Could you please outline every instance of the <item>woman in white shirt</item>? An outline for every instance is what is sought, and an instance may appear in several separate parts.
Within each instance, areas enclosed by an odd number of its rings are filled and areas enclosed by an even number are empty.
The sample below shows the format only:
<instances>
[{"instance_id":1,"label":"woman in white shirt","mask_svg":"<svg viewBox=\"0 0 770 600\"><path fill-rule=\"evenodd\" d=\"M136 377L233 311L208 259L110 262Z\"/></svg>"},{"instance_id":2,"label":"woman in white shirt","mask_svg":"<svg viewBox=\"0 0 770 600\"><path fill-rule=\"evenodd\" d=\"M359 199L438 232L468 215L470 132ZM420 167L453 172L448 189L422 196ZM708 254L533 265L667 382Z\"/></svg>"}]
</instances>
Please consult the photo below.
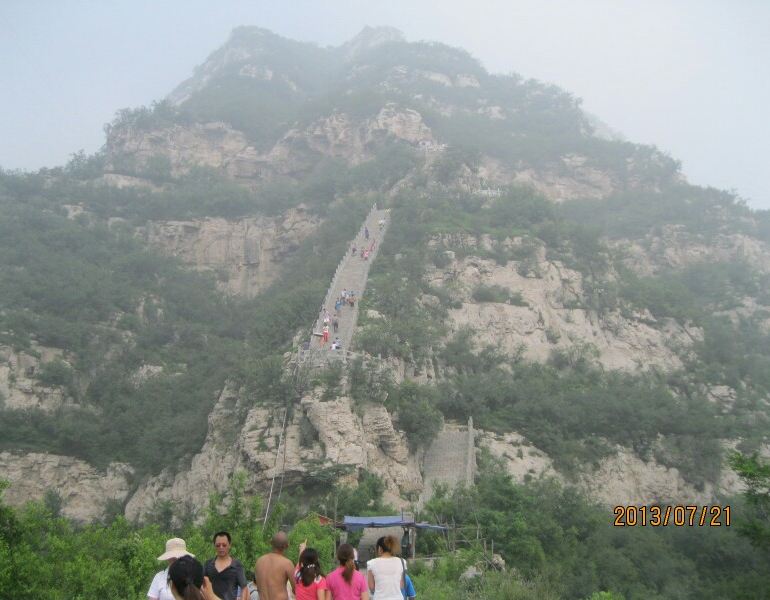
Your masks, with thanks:
<instances>
[{"instance_id":1,"label":"woman in white shirt","mask_svg":"<svg viewBox=\"0 0 770 600\"><path fill-rule=\"evenodd\" d=\"M399 548L399 541L393 536L378 538L376 546L378 557L367 562L367 575L369 590L375 594L376 600L403 600L402 590L404 586L404 576L406 569L406 562L396 555Z\"/></svg>"},{"instance_id":2,"label":"woman in white shirt","mask_svg":"<svg viewBox=\"0 0 770 600\"><path fill-rule=\"evenodd\" d=\"M168 568L157 573L154 577L147 595L148 600L174 600L168 581ZM166 551L158 557L159 561L167 561L169 567L178 559L184 556L195 556L187 551L185 541L180 538L171 538L166 543Z\"/></svg>"}]
</instances>

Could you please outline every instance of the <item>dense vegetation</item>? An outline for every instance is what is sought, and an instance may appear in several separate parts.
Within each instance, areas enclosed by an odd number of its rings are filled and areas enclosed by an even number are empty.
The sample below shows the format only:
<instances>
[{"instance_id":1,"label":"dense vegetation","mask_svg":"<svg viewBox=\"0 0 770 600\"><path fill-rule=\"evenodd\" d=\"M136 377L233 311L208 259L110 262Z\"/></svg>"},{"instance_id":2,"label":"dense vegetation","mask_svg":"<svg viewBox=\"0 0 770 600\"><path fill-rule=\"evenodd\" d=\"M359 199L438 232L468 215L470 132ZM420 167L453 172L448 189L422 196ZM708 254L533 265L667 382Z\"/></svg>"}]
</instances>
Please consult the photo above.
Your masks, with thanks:
<instances>
[{"instance_id":1,"label":"dense vegetation","mask_svg":"<svg viewBox=\"0 0 770 600\"><path fill-rule=\"evenodd\" d=\"M553 481L538 481L523 485L515 484L500 466L485 455L477 486L452 492L440 490L422 512L424 517L453 525L448 537L423 533L417 538L420 551L443 555L431 568L417 561L409 565L419 595L434 600L486 598L605 600L637 600L721 598L736 600L767 598L770 557L760 550L767 542L767 515L755 510L767 505L767 467L745 456L738 465L747 480L755 482L747 502L733 502L738 528L749 536L739 536L735 528L613 527L609 510L592 504L573 489L563 488ZM263 527L261 500L244 495L243 477L235 476L226 495L213 495L198 525L173 518L171 507L159 507L153 523L139 527L118 516L102 523L77 528L59 515L61 499L52 493L41 503L31 503L19 511L0 505L0 585L7 596L20 600L44 597L53 600L84 600L96 597L127 600L144 598L153 574L163 566L155 560L168 537L182 535L189 550L201 558L213 555L210 534L223 528L233 533L233 554L248 566L268 548L268 540L281 523L290 528L289 557L295 561L298 542L305 540L319 551L324 569L332 567L336 531L320 525L313 509L329 514L332 506L341 514L372 514L389 509L381 504L382 485L374 476L364 474L357 488L336 487L312 499L307 517L291 499L274 510ZM506 562L507 572L501 573L489 568L488 553L491 544ZM467 568L478 564L483 570L481 577L460 578Z\"/></svg>"},{"instance_id":2,"label":"dense vegetation","mask_svg":"<svg viewBox=\"0 0 770 600\"><path fill-rule=\"evenodd\" d=\"M600 591L611 593L613 599L640 600L702 598L766 598L769 556L730 529L626 527L613 527L606 508L592 505L572 489L562 488L550 481L537 481L525 486L514 484L501 466L485 457L476 487L434 497L425 510L442 522L453 522L466 526L465 539L472 539L478 534L499 551L521 579L517 582L508 581L507 596L481 595L476 597L545 598L587 598ZM738 503L732 508L746 515L744 504ZM452 598L450 590L444 595L432 594L430 598ZM480 594L492 592L482 587ZM462 528L457 535L462 540Z\"/></svg>"},{"instance_id":3,"label":"dense vegetation","mask_svg":"<svg viewBox=\"0 0 770 600\"><path fill-rule=\"evenodd\" d=\"M766 211L752 211L742 201L737 201L733 194L719 190L682 184L672 184L657 193L630 191L619 193L602 200L578 200L562 204L558 210L564 217L577 222L600 226L603 233L612 238L643 238L651 233L660 233L662 229L674 227L703 237L708 240L717 234L743 233L770 241L770 213Z\"/></svg>"},{"instance_id":4,"label":"dense vegetation","mask_svg":"<svg viewBox=\"0 0 770 600\"><path fill-rule=\"evenodd\" d=\"M214 278L189 272L175 261L158 255L140 245L129 228L110 227L84 219L70 220L59 214L53 197L35 176L5 174L0 191L0 342L34 353L32 341L67 350L67 362L42 365L39 383L64 385L78 408L65 408L55 412L1 410L0 444L4 449L43 450L80 457L100 466L119 459L143 470L155 471L198 450L205 434L206 417L228 377L247 384L253 376L252 360L284 352L296 330L308 324L349 235L356 229L368 203L354 200L330 210L328 221L288 265L285 278L252 302L227 298L216 291ZM162 373L142 381L135 375L143 364L163 367Z\"/></svg>"}]
</instances>

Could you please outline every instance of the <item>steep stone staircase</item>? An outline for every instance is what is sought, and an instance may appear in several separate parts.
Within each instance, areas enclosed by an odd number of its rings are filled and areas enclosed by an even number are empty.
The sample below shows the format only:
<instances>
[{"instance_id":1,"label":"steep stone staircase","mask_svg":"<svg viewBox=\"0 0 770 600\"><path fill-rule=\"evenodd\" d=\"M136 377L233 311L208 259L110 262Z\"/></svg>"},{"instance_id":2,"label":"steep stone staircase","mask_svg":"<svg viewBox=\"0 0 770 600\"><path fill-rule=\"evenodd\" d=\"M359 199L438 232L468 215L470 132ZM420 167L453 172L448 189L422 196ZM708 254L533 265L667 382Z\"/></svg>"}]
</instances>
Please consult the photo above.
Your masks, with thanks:
<instances>
[{"instance_id":1,"label":"steep stone staircase","mask_svg":"<svg viewBox=\"0 0 770 600\"><path fill-rule=\"evenodd\" d=\"M469 419L467 427L456 425L446 424L426 452L423 464L423 477L424 487L418 503L421 508L431 497L436 484L443 484L451 488L460 485L473 485L476 469L474 432L472 419Z\"/></svg>"},{"instance_id":2,"label":"steep stone staircase","mask_svg":"<svg viewBox=\"0 0 770 600\"><path fill-rule=\"evenodd\" d=\"M348 355L358 319L360 301L365 291L369 270L376 257L390 221L388 209L378 209L374 206L356 236L348 245L347 251L338 266L323 303L320 308L307 349L300 349L299 356L300 362L311 361L314 366L322 366L333 360L344 360ZM324 307L333 319L335 314L335 302L340 296L343 290L354 291L356 299L354 307L345 304L337 314L340 327L336 333L329 327L330 337L328 343L322 345L318 336L322 331ZM342 345L342 351L331 350L331 342L338 336ZM373 243L375 244L366 261L361 257L361 249L370 248ZM365 228L369 230L369 238L365 237ZM356 248L355 256L351 251L352 247Z\"/></svg>"},{"instance_id":3,"label":"steep stone staircase","mask_svg":"<svg viewBox=\"0 0 770 600\"><path fill-rule=\"evenodd\" d=\"M295 374L299 372L299 365L303 364L312 368L322 368L334 361L345 361L350 355L350 347L357 322L360 301L365 291L369 269L376 257L390 221L390 211L386 209L379 209L374 205L354 238L347 247L345 255L339 263L320 309L318 317L313 326L313 333L304 348L300 347L295 358L292 362ZM279 498L281 493L285 463L286 444L284 439L286 431L288 408L283 409L281 431L276 449L275 468L266 505L265 515L269 514L277 478L280 476ZM326 309L333 319L335 312L335 302L340 296L343 289L355 292L356 301L353 307L346 304L336 313L338 320L338 331L334 332L331 322L329 328L329 341L325 344L320 344L321 338L317 334L321 333L323 326L323 309ZM342 346L342 350L331 350L331 342L338 336ZM371 249L366 259L362 258L361 249ZM351 252L354 246L357 253ZM283 459L283 466L279 466Z\"/></svg>"}]
</instances>

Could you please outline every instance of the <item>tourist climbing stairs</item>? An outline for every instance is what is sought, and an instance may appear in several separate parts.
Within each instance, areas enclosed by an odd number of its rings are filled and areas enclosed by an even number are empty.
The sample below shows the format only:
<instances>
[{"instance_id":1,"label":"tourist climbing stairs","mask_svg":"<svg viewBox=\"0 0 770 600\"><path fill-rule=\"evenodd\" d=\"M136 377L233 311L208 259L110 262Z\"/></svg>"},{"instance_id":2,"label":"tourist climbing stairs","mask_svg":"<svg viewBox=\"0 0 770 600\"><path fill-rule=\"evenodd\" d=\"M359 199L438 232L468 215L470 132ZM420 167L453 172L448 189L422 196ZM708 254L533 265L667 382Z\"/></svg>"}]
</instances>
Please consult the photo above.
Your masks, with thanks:
<instances>
[{"instance_id":1,"label":"tourist climbing stairs","mask_svg":"<svg viewBox=\"0 0 770 600\"><path fill-rule=\"evenodd\" d=\"M355 237L348 245L346 253L340 262L330 285L314 326L309 342L299 352L300 363L310 361L312 365L320 367L336 360L346 360L350 355L351 345L357 322L360 302L365 292L369 270L376 257L390 221L389 210L377 209L375 205L370 212ZM334 331L331 322L329 326L329 340L324 344L320 335L324 327L323 314L324 308L333 320L336 314L338 321L338 331ZM343 305L339 312L335 313L335 303L344 290L355 293L355 303L352 307L348 304ZM339 338L342 350L332 350L332 343L335 338ZM367 258L361 255L370 249ZM355 255L351 249L356 248ZM369 234L367 239L366 233L367 229Z\"/></svg>"},{"instance_id":2,"label":"tourist climbing stairs","mask_svg":"<svg viewBox=\"0 0 770 600\"><path fill-rule=\"evenodd\" d=\"M330 284L309 339L298 351L292 364L295 376L299 377L301 364L313 368L323 368L333 361L346 361L351 355L350 348L357 323L360 301L365 292L369 269L376 257L390 221L389 210L377 209L376 204L370 211L353 240L349 243ZM280 500L285 470L286 450L286 432L288 408L284 408L282 416L282 426L276 450L275 466L265 510L265 524L270 513L274 492ZM324 308L332 320L336 316L338 320L338 329L335 333L331 321L329 325L329 339L324 344L320 335L324 326ZM335 304L340 297L343 290L355 292L355 302L353 306L346 304L336 311ZM339 337L341 349L332 350L332 341ZM280 481L276 490L276 480Z\"/></svg>"}]
</instances>

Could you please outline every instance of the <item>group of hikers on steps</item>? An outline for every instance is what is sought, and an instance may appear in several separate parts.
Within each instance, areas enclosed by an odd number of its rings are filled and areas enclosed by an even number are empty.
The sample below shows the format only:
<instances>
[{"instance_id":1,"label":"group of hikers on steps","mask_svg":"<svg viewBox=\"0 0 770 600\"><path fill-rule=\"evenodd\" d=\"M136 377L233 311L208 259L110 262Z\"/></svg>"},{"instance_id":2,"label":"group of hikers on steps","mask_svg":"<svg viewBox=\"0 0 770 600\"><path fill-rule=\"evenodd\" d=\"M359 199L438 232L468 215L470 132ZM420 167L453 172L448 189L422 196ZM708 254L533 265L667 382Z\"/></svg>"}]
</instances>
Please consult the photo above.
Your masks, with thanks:
<instances>
[{"instance_id":1,"label":"group of hikers on steps","mask_svg":"<svg viewBox=\"0 0 770 600\"><path fill-rule=\"evenodd\" d=\"M343 307L348 306L354 308L357 297L355 291L343 289L339 298L335 301L334 314L330 314L326 307L322 308L319 320L323 323L322 330L319 340L319 344L323 346L329 341L330 335L329 329L330 325L335 336L331 346L331 350L339 350L343 347L341 341L337 335L339 328L339 320Z\"/></svg>"},{"instance_id":2,"label":"group of hikers on steps","mask_svg":"<svg viewBox=\"0 0 770 600\"><path fill-rule=\"evenodd\" d=\"M406 561L398 556L399 542L394 536L380 537L376 544L377 557L366 562L366 577L360 572L355 549L349 544L341 544L336 551L337 567L331 572L324 575L317 550L306 546L306 542L299 543L299 562L295 565L285 556L290 544L287 533L280 531L272 537L270 552L258 558L248 581L241 561L230 555L231 537L227 531L219 531L213 537L216 556L203 564L187 551L185 541L179 537L166 541L166 551L157 558L168 563L168 567L155 575L147 595L148 600L289 600L293 597L297 600L410 600L416 598L416 593L408 574Z\"/></svg>"},{"instance_id":3,"label":"group of hikers on steps","mask_svg":"<svg viewBox=\"0 0 770 600\"><path fill-rule=\"evenodd\" d=\"M332 333L336 335L330 346L331 350L342 350L342 342L337 334L339 332L340 318L342 314L342 309L347 306L354 309L358 296L354 290L343 289L335 301L333 316L325 306L322 307L319 316L319 323L321 323L321 331L313 334L319 338L319 346L324 347L329 341ZM363 261L367 261L376 248L377 241L375 237L371 235L368 227L365 223L362 233L363 240L354 240L351 246L351 257L359 256ZM378 225L380 232L384 229L386 222L385 217L378 220ZM359 243L361 247L359 252Z\"/></svg>"}]
</instances>

